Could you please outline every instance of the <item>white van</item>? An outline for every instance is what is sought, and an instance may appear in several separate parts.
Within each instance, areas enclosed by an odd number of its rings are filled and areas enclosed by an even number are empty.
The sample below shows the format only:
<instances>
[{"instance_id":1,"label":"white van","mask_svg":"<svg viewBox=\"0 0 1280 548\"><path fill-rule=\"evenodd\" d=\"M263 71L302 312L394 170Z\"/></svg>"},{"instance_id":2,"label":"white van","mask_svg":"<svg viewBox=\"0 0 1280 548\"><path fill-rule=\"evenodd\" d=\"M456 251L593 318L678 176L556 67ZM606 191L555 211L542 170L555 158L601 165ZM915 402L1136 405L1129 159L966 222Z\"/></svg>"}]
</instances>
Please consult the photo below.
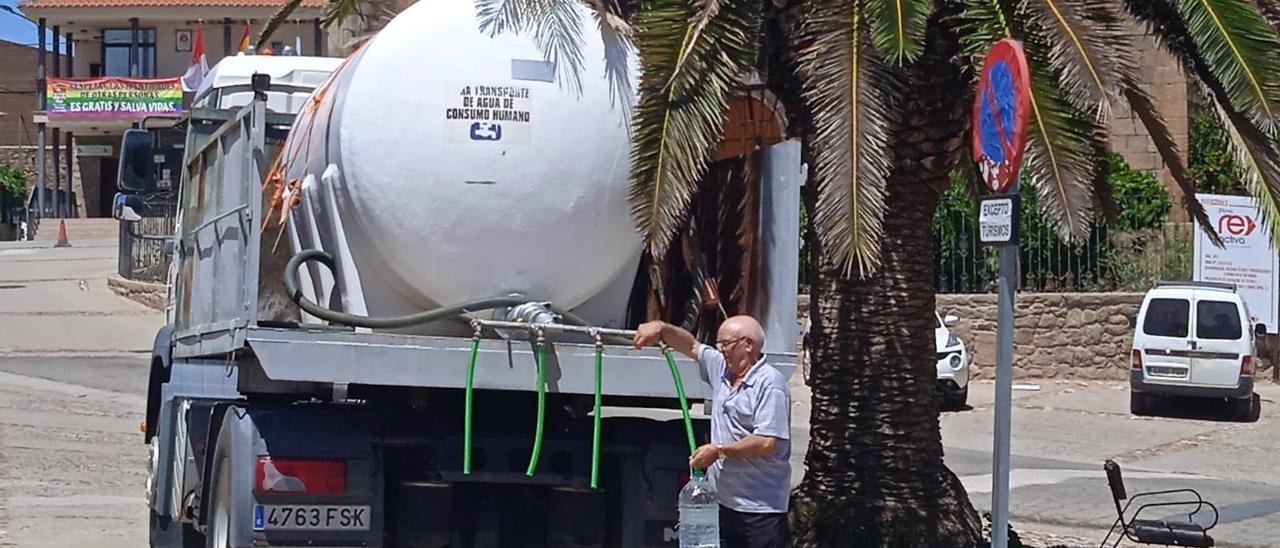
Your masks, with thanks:
<instances>
[{"instance_id":1,"label":"white van","mask_svg":"<svg viewBox=\"0 0 1280 548\"><path fill-rule=\"evenodd\" d=\"M1259 415L1260 400L1253 391L1254 379L1255 334L1264 330L1261 324L1254 325L1245 304L1233 285L1202 282L1160 282L1147 293L1135 322L1131 366L1131 412L1136 415L1147 415L1153 400L1161 396L1186 396L1227 399L1231 401L1233 413L1239 420L1256 421Z\"/></svg>"}]
</instances>

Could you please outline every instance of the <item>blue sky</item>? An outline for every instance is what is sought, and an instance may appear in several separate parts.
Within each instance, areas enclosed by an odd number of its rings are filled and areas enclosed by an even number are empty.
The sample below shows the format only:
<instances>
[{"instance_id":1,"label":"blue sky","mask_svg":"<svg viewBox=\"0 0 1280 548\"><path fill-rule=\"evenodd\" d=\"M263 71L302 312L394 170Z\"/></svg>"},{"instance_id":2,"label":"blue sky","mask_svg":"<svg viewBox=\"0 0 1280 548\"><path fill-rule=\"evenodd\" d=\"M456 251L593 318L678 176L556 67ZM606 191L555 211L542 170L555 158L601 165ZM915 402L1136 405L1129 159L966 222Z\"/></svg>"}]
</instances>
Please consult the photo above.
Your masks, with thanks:
<instances>
[{"instance_id":1,"label":"blue sky","mask_svg":"<svg viewBox=\"0 0 1280 548\"><path fill-rule=\"evenodd\" d=\"M36 31L36 26L22 18L8 12L0 10L0 40L4 40L34 46L37 40ZM15 6L19 0L0 0L0 5Z\"/></svg>"}]
</instances>

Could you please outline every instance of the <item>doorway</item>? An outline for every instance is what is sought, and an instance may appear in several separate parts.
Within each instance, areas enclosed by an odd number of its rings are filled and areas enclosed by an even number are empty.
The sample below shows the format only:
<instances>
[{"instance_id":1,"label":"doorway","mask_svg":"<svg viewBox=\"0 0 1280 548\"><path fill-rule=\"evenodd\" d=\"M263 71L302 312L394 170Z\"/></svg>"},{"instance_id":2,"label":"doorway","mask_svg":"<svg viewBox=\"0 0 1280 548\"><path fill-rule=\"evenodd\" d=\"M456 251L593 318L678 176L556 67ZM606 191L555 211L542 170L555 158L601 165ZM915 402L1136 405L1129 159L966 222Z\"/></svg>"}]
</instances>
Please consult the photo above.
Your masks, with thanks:
<instances>
[{"instance_id":1,"label":"doorway","mask_svg":"<svg viewBox=\"0 0 1280 548\"><path fill-rule=\"evenodd\" d=\"M118 191L117 182L118 159L113 157L105 157L100 159L99 168L98 195L98 208L87 216L94 217L111 217L111 209L115 195Z\"/></svg>"}]
</instances>

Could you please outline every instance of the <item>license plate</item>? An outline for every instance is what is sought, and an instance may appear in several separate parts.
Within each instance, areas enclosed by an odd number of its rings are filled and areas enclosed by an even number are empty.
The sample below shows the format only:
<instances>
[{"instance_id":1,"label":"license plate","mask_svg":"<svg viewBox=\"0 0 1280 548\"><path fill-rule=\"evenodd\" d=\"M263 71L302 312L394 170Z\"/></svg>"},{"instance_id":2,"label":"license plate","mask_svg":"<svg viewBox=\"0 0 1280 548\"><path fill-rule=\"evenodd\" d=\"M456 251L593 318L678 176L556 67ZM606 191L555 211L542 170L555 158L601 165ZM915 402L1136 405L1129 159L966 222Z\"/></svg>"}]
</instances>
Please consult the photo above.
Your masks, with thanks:
<instances>
[{"instance_id":1,"label":"license plate","mask_svg":"<svg viewBox=\"0 0 1280 548\"><path fill-rule=\"evenodd\" d=\"M1186 370L1181 368L1154 366L1150 366L1147 373L1153 376L1170 377L1175 377L1180 378L1186 376Z\"/></svg>"},{"instance_id":2,"label":"license plate","mask_svg":"<svg viewBox=\"0 0 1280 548\"><path fill-rule=\"evenodd\" d=\"M255 505L253 517L253 529L257 531L272 530L370 530L370 505Z\"/></svg>"}]
</instances>

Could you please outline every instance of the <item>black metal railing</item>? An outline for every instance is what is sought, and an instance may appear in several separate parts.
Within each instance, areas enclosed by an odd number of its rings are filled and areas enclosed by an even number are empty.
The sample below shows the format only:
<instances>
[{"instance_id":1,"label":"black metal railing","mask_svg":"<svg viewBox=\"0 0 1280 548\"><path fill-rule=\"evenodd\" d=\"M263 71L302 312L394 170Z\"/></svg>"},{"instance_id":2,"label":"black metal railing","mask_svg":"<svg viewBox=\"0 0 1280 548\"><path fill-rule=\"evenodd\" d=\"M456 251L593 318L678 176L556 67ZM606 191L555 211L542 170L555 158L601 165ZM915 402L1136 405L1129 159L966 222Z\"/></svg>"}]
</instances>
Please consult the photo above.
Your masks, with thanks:
<instances>
[{"instance_id":1,"label":"black metal railing","mask_svg":"<svg viewBox=\"0 0 1280 548\"><path fill-rule=\"evenodd\" d=\"M1118 231L1099 220L1086 238L1070 242L1064 241L1054 229L1024 215L1021 224L1019 289L1023 291L1046 292L1072 292L1145 291L1158 280L1188 280L1191 276L1193 230L1189 224L1168 223L1152 228ZM979 246L977 240L977 220L971 213L955 211L940 212L934 223L935 286L939 293L986 293L995 291L998 268L998 250Z\"/></svg>"},{"instance_id":2,"label":"black metal railing","mask_svg":"<svg viewBox=\"0 0 1280 548\"><path fill-rule=\"evenodd\" d=\"M130 280L160 283L166 283L170 257L166 243L174 234L176 215L176 200L166 197L148 201L148 208L144 211L138 211L142 218L134 222L120 221L118 272L121 276Z\"/></svg>"}]
</instances>

